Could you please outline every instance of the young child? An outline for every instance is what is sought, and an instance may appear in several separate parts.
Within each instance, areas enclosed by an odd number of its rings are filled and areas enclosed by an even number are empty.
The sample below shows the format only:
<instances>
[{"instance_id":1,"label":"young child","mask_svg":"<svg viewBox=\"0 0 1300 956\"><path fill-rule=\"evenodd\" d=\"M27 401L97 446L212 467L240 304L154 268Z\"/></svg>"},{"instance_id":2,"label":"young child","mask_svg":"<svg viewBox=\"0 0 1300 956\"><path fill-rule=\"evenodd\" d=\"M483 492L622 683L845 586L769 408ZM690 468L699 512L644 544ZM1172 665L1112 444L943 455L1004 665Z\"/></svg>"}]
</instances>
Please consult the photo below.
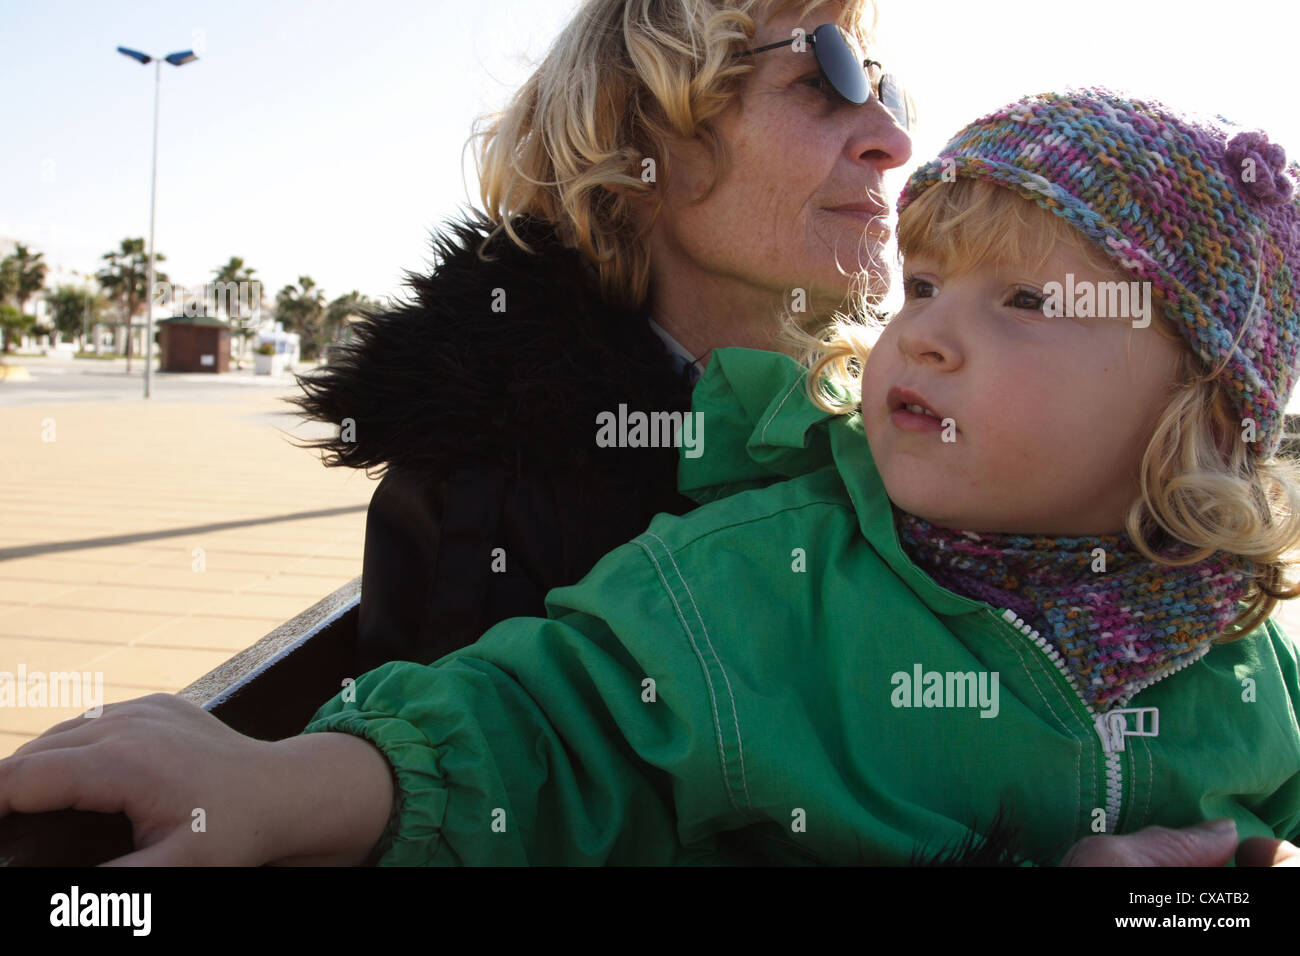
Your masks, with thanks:
<instances>
[{"instance_id":1,"label":"young child","mask_svg":"<svg viewBox=\"0 0 1300 956\"><path fill-rule=\"evenodd\" d=\"M29 769L0 774L0 809L45 809L70 793L75 748L116 739L133 772L160 782L176 821L137 831L141 863L180 853L220 860L373 861L384 863L909 863L918 848L970 844L1005 810L1028 862L1054 865L1080 838L1231 817L1241 837L1300 837L1300 682L1296 648L1268 617L1284 590L1285 559L1300 540L1300 475L1276 454L1300 348L1300 210L1281 150L1256 133L1234 132L1102 90L1031 97L974 122L911 178L899 202L907 303L883 330L845 324L809 373L784 355L740 349L716 351L694 397L705 453L681 459L680 486L706 506L680 518L659 515L646 533L607 555L580 584L550 592L547 619L508 619L471 646L427 666L392 662L364 675L323 707L299 739L260 743L148 701L58 728L19 752ZM207 833L189 832L189 806L207 807Z\"/></svg>"}]
</instances>

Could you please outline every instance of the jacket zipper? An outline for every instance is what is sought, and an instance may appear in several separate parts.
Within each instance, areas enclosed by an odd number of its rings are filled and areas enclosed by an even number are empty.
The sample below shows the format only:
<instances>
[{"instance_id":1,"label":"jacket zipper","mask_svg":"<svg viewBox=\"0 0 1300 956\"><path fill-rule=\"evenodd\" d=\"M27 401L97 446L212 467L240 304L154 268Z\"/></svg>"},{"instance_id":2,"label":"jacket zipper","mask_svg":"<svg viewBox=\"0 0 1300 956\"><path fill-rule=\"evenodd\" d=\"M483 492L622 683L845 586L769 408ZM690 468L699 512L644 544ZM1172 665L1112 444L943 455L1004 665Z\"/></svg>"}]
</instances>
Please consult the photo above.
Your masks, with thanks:
<instances>
[{"instance_id":1,"label":"jacket zipper","mask_svg":"<svg viewBox=\"0 0 1300 956\"><path fill-rule=\"evenodd\" d=\"M1158 736L1158 709L1154 707L1140 708L1119 708L1100 714L1091 706L1060 654L1042 635L1011 610L1003 608L1001 617L1027 636L1051 661L1073 689L1090 717L1106 754L1106 784L1105 833L1115 833L1122 804L1122 768L1120 754L1124 749L1124 736ZM1149 678L1138 685L1130 696L1130 700L1140 691L1173 674L1200 658L1198 657L1181 663L1167 673ZM1137 717L1137 730L1130 730L1126 724L1129 714ZM1148 714L1151 718L1151 730L1146 727Z\"/></svg>"}]
</instances>

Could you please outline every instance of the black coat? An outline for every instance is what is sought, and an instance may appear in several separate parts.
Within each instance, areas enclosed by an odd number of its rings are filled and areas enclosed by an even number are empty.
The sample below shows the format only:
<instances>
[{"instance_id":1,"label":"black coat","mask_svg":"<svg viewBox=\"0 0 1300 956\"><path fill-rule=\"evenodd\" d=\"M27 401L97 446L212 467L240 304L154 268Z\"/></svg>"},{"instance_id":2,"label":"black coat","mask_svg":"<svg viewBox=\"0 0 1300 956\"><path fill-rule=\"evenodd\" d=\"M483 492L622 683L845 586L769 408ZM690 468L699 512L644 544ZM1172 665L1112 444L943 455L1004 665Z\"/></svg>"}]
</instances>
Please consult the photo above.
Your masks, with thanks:
<instances>
[{"instance_id":1,"label":"black coat","mask_svg":"<svg viewBox=\"0 0 1300 956\"><path fill-rule=\"evenodd\" d=\"M604 553L640 534L657 512L683 513L695 504L676 492L676 448L599 448L595 441L599 411L688 411L691 385L641 314L609 306L600 295L595 270L574 250L563 248L545 224L521 219L516 228L534 250L530 255L499 234L490 244L485 262L476 253L492 226L484 220L468 219L433 239L436 264L430 275L407 276L413 300L354 324L354 337L323 368L299 379L303 393L290 399L311 418L341 427L340 438L313 444L327 451L325 463L384 472L367 514L357 665L362 671L394 659L427 663L474 641L497 622L516 615L545 616L543 597L550 588L578 582Z\"/></svg>"}]
</instances>

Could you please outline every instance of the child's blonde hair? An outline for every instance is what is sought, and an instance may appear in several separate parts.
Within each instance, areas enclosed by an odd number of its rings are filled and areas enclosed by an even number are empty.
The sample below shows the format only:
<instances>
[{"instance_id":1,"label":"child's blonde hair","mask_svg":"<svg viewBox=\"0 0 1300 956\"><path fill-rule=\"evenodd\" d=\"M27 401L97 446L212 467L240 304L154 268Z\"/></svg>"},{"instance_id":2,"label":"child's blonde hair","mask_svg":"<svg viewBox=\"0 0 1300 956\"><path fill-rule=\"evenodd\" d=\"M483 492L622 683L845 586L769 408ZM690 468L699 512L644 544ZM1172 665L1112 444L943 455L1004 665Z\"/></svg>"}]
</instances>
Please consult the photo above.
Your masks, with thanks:
<instances>
[{"instance_id":1,"label":"child's blonde hair","mask_svg":"<svg viewBox=\"0 0 1300 956\"><path fill-rule=\"evenodd\" d=\"M643 181L643 159L654 159L656 181L669 176L667 143L672 138L703 137L714 153L714 185L725 169L726 154L710 123L732 100L743 77L757 66L753 58L732 58L749 45L760 19L795 11L803 18L828 0L587 0L560 34L544 60L503 111L480 118L470 141L479 140L476 156L483 210L525 251L530 248L510 224L513 216L532 215L554 225L564 246L578 249L597 266L605 300L627 308L641 308L649 292L649 258L629 194L653 194L656 183ZM878 16L873 0L844 0L839 21L867 48Z\"/></svg>"},{"instance_id":2,"label":"child's blonde hair","mask_svg":"<svg viewBox=\"0 0 1300 956\"><path fill-rule=\"evenodd\" d=\"M1286 573L1296 562L1300 539L1300 461L1284 455L1257 461L1240 435L1235 413L1217 378L1164 316L1164 301L1155 295L1151 328L1182 346L1176 385L1155 427L1139 467L1140 494L1125 514L1125 532L1148 560L1170 567L1190 566L1221 550L1249 560L1254 565L1245 608L1218 640L1223 644L1246 636L1272 614L1279 601L1300 597L1300 584L1286 585ZM959 178L956 182L937 184L919 195L901 214L898 229L900 255L924 254L939 259L958 272L999 261L1041 267L1059 241L1077 247L1102 269L1116 269L1117 265L1064 220L1010 190L982 180ZM809 393L820 408L839 413L855 411L858 401L844 402L843 395L859 396L862 367L882 326L877 321L841 319L807 354ZM1158 549L1175 541L1193 548L1192 554L1161 555Z\"/></svg>"}]
</instances>

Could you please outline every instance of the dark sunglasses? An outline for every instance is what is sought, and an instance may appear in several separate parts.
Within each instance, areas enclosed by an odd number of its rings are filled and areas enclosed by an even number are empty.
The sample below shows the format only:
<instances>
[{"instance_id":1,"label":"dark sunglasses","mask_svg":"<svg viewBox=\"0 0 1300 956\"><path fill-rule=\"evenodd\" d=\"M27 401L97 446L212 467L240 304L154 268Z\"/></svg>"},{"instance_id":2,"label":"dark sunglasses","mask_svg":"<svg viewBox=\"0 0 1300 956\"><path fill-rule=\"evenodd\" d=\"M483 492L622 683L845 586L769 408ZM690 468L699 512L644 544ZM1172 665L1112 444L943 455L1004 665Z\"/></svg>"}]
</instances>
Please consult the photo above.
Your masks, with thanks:
<instances>
[{"instance_id":1,"label":"dark sunglasses","mask_svg":"<svg viewBox=\"0 0 1300 956\"><path fill-rule=\"evenodd\" d=\"M854 105L864 105L874 93L903 129L910 129L915 121L915 115L903 85L896 76L882 73L877 84L873 84L870 74L871 67L882 68L880 62L865 58L855 40L837 24L827 23L818 27L805 38L811 42L818 65L823 75L840 96ZM735 54L736 58L756 54L791 45L802 37L796 36L792 38Z\"/></svg>"}]
</instances>

